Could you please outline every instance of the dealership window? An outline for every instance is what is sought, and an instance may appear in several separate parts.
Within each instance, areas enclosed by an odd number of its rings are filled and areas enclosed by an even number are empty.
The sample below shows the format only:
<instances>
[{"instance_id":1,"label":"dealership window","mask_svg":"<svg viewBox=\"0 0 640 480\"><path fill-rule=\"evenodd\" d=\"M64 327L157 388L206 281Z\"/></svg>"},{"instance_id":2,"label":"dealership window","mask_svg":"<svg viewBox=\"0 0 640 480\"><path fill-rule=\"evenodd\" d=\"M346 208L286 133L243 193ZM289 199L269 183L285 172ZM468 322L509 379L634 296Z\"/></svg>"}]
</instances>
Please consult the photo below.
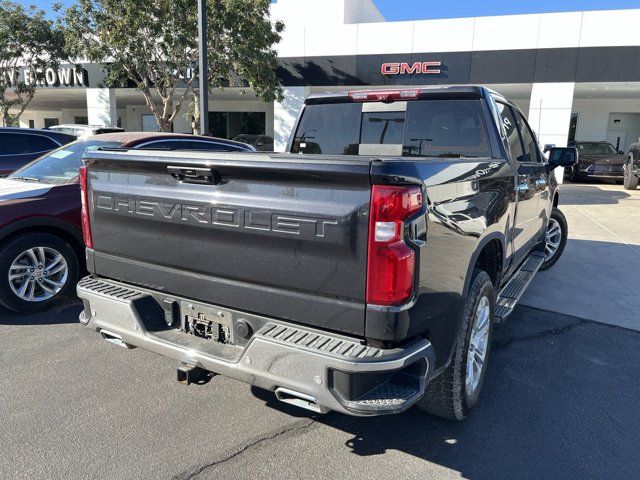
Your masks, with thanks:
<instances>
[{"instance_id":1,"label":"dealership window","mask_svg":"<svg viewBox=\"0 0 640 480\"><path fill-rule=\"evenodd\" d=\"M89 124L87 116L75 116L74 119L74 124L83 125L87 125Z\"/></svg>"},{"instance_id":2,"label":"dealership window","mask_svg":"<svg viewBox=\"0 0 640 480\"><path fill-rule=\"evenodd\" d=\"M45 128L49 128L53 126L59 125L59 119L57 118L44 118L44 126Z\"/></svg>"},{"instance_id":3,"label":"dealership window","mask_svg":"<svg viewBox=\"0 0 640 480\"><path fill-rule=\"evenodd\" d=\"M147 132L160 132L161 130L156 118L154 114L141 114L142 122L142 131Z\"/></svg>"},{"instance_id":4,"label":"dealership window","mask_svg":"<svg viewBox=\"0 0 640 480\"><path fill-rule=\"evenodd\" d=\"M213 136L221 138L234 138L241 134L262 135L266 133L266 112L209 112L209 118L210 132Z\"/></svg>"},{"instance_id":5,"label":"dealership window","mask_svg":"<svg viewBox=\"0 0 640 480\"><path fill-rule=\"evenodd\" d=\"M574 142L576 138L576 135L578 123L578 114L576 113L572 113L571 116L569 129L568 140L569 143Z\"/></svg>"}]
</instances>

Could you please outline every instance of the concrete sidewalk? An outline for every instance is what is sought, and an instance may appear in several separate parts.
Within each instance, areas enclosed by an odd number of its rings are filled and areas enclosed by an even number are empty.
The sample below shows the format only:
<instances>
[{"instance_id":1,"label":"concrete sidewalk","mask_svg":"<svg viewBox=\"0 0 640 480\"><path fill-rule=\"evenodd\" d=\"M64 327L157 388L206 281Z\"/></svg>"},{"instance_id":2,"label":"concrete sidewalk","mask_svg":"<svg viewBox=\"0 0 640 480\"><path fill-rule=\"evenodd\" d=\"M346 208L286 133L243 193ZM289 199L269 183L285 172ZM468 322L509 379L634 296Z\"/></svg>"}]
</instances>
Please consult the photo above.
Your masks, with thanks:
<instances>
[{"instance_id":1,"label":"concrete sidewalk","mask_svg":"<svg viewBox=\"0 0 640 480\"><path fill-rule=\"evenodd\" d=\"M640 239L640 190L626 192L621 186L606 184L565 184L560 189L560 207L567 218L569 226L569 239L563 256L554 267L537 275L522 299L521 304L633 329L640 330Z\"/></svg>"}]
</instances>

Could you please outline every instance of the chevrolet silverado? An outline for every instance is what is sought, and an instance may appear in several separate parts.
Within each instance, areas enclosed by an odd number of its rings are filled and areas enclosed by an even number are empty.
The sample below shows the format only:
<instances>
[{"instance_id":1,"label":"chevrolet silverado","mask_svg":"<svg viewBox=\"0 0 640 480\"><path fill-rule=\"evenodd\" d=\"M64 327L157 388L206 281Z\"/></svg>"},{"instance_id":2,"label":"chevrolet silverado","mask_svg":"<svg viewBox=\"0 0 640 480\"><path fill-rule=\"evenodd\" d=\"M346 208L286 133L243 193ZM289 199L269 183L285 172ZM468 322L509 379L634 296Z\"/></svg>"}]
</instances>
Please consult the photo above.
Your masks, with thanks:
<instances>
[{"instance_id":1,"label":"chevrolet silverado","mask_svg":"<svg viewBox=\"0 0 640 480\"><path fill-rule=\"evenodd\" d=\"M311 95L305 102L285 153L202 153L101 150L86 153L80 176L83 209L82 220L89 274L76 288L85 305L79 321L120 347L145 349L179 361L178 379L188 384L216 372L274 392L279 400L317 412L335 411L360 416L397 413L415 405L427 412L451 419L465 419L477 404L489 358L493 326L507 318L537 270L551 267L561 256L567 237L567 223L559 209L555 168L573 166L578 156L574 148L553 148L545 159L522 111L499 94L486 88L461 86L358 91Z\"/></svg>"}]
</instances>

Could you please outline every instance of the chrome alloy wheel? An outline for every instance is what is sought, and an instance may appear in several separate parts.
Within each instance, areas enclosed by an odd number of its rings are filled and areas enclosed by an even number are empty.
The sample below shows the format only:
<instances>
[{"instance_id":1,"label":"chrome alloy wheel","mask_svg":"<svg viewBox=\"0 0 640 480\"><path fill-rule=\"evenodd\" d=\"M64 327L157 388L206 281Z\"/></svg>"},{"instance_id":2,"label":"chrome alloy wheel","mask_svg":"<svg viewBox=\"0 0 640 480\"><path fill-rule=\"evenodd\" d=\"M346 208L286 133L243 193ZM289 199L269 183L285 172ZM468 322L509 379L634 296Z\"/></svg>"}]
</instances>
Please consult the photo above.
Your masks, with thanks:
<instances>
[{"instance_id":1,"label":"chrome alloy wheel","mask_svg":"<svg viewBox=\"0 0 640 480\"><path fill-rule=\"evenodd\" d=\"M557 252L562 240L562 232L560 224L555 218L551 218L547 227L546 233L545 256L545 261L550 260Z\"/></svg>"},{"instance_id":2,"label":"chrome alloy wheel","mask_svg":"<svg viewBox=\"0 0 640 480\"><path fill-rule=\"evenodd\" d=\"M490 303L488 297L484 296L480 298L475 314L467 353L466 370L466 391L468 396L472 395L478 387L482 374L488 348L490 321Z\"/></svg>"},{"instance_id":3,"label":"chrome alloy wheel","mask_svg":"<svg viewBox=\"0 0 640 480\"><path fill-rule=\"evenodd\" d=\"M64 286L67 280L69 270L66 260L60 252L50 247L33 247L23 252L16 257L10 266L8 276L10 286L15 295L27 302L38 302L47 300L55 296Z\"/></svg>"}]
</instances>

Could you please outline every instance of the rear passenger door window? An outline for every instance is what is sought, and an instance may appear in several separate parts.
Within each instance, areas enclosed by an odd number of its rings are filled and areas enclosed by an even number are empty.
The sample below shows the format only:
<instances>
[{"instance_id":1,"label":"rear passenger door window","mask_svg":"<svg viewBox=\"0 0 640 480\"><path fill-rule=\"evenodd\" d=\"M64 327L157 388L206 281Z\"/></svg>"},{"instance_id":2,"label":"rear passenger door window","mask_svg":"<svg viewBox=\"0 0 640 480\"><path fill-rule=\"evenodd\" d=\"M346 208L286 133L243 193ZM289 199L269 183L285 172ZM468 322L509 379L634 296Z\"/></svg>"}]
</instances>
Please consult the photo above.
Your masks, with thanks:
<instances>
[{"instance_id":1,"label":"rear passenger door window","mask_svg":"<svg viewBox=\"0 0 640 480\"><path fill-rule=\"evenodd\" d=\"M537 163L541 162L537 141L530 129L526 120L520 112L516 112L517 119L522 135L524 146L524 162Z\"/></svg>"},{"instance_id":2,"label":"rear passenger door window","mask_svg":"<svg viewBox=\"0 0 640 480\"><path fill-rule=\"evenodd\" d=\"M509 147L511 154L512 160L521 163L525 161L525 157L519 133L518 132L517 121L511 108L511 107L503 103L497 102L497 106L503 128L506 134Z\"/></svg>"}]
</instances>

